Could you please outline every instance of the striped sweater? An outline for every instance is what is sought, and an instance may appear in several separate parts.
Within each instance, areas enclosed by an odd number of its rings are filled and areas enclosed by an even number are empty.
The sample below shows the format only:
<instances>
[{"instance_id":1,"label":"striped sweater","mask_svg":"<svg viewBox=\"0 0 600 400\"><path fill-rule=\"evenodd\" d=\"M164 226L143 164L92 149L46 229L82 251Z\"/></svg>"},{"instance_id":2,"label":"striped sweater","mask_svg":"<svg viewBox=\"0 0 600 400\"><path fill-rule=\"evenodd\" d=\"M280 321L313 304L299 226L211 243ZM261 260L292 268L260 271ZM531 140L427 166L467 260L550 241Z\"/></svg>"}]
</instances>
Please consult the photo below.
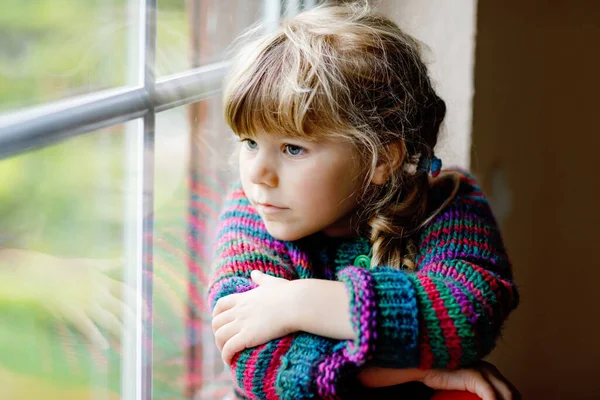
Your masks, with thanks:
<instances>
[{"instance_id":1,"label":"striped sweater","mask_svg":"<svg viewBox=\"0 0 600 400\"><path fill-rule=\"evenodd\" d=\"M246 291L256 287L249 277L254 268L288 280L310 278L344 281L350 296L351 321L357 340L341 341L299 332L238 353L231 366L236 393L240 398L263 399L347 398L360 393L368 399L368 390L360 387L354 378L359 368L366 364L398 368L456 368L468 365L482 358L492 350L505 320L518 303L518 293L513 283L511 266L496 222L485 197L474 178L467 173L459 171L460 187L456 197L419 234L416 271L411 273L383 266L365 267L356 262L357 256L369 254L370 247L367 239L328 239L320 234L294 242L276 240L268 234L261 219L246 197L241 187L237 187L228 198L220 219L217 244L216 270L208 292L211 308L223 296ZM446 180L440 180L431 190L429 198L430 207L434 207L450 194L453 185Z\"/></svg>"}]
</instances>

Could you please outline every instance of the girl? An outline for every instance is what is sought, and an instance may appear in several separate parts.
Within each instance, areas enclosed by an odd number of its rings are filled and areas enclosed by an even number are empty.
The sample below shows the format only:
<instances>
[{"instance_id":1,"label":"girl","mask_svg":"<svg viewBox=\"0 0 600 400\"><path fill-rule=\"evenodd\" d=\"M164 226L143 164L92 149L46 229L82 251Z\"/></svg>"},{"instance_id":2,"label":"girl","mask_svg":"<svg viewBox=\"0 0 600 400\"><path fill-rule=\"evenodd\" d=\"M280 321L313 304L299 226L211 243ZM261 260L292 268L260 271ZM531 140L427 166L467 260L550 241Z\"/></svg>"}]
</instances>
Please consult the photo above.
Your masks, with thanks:
<instances>
[{"instance_id":1,"label":"girl","mask_svg":"<svg viewBox=\"0 0 600 400\"><path fill-rule=\"evenodd\" d=\"M496 222L474 177L463 171L445 171L439 175L442 162L433 155L446 104L436 95L419 54L419 43L386 18L362 6L324 6L303 13L284 23L276 32L245 44L233 68L224 92L225 116L241 143L239 157L241 182L228 199L219 225L216 273L207 294L213 310L213 330L224 361L230 365L239 398L288 399L350 397L373 398L378 392L365 386L388 386L415 380L427 381L432 371L469 367L492 351L503 322L519 302L510 265ZM410 393L411 398L427 397L430 393L408 384L386 389L386 397Z\"/></svg>"}]
</instances>

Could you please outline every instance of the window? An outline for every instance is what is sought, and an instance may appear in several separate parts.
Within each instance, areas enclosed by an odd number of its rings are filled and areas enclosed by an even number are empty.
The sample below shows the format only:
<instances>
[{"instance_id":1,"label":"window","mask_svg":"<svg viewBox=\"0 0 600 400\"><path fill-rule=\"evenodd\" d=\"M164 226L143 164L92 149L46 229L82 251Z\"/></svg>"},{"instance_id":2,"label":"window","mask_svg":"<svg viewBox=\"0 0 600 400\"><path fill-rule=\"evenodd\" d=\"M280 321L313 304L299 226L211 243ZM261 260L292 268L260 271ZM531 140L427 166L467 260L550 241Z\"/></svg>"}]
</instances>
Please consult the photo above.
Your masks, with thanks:
<instances>
[{"instance_id":1,"label":"window","mask_svg":"<svg viewBox=\"0 0 600 400\"><path fill-rule=\"evenodd\" d=\"M118 399L162 399L225 398L230 395L229 378L215 348L210 327L210 315L204 303L211 258L211 234L215 228L220 201L233 175L226 161L230 135L222 120L220 89L228 61L228 47L237 35L257 20L273 27L281 17L315 5L316 1L300 0L5 0L0 15L0 239L0 367L0 398Z\"/></svg>"}]
</instances>

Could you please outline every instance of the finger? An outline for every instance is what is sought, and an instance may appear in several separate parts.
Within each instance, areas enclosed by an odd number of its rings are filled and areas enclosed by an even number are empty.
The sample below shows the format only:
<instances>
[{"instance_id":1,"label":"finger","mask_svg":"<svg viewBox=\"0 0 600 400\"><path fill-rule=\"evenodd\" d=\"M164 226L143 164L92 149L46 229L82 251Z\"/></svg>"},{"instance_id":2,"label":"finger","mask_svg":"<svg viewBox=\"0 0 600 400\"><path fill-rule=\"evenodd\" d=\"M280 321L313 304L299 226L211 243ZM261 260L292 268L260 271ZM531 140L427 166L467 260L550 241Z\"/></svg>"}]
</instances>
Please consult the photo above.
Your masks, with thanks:
<instances>
[{"instance_id":1,"label":"finger","mask_svg":"<svg viewBox=\"0 0 600 400\"><path fill-rule=\"evenodd\" d=\"M240 332L236 334L228 340L223 348L221 355L223 360L225 364L230 365L233 358L237 353L245 349L245 340Z\"/></svg>"},{"instance_id":2,"label":"finger","mask_svg":"<svg viewBox=\"0 0 600 400\"><path fill-rule=\"evenodd\" d=\"M125 283L121 281L110 278L110 290L113 295L118 298L131 304L135 302L138 297L137 292L132 287Z\"/></svg>"},{"instance_id":3,"label":"finger","mask_svg":"<svg viewBox=\"0 0 600 400\"><path fill-rule=\"evenodd\" d=\"M106 329L110 334L117 338L121 337L123 329L123 326L120 320L117 316L103 308L98 305L93 305L90 311L89 315L94 322L99 325Z\"/></svg>"},{"instance_id":4,"label":"finger","mask_svg":"<svg viewBox=\"0 0 600 400\"><path fill-rule=\"evenodd\" d=\"M120 321L122 332L126 329L130 331L134 329L136 321L135 312L135 304L128 304L113 296L108 294L99 305L100 305L107 311L111 313L117 317Z\"/></svg>"},{"instance_id":5,"label":"finger","mask_svg":"<svg viewBox=\"0 0 600 400\"><path fill-rule=\"evenodd\" d=\"M471 369L462 369L460 370L429 370L423 382L426 385L437 390L446 390L467 391L475 394L484 400L496 400L495 394L491 385L482 375L479 371Z\"/></svg>"},{"instance_id":6,"label":"finger","mask_svg":"<svg viewBox=\"0 0 600 400\"><path fill-rule=\"evenodd\" d=\"M105 350L109 348L109 344L100 331L90 318L83 312L72 307L67 314L70 322L74 325L74 327L78 330L93 343L97 345L102 349Z\"/></svg>"},{"instance_id":7,"label":"finger","mask_svg":"<svg viewBox=\"0 0 600 400\"><path fill-rule=\"evenodd\" d=\"M147 304L141 297L136 290L135 290L130 286L120 281L112 280L111 285L110 291L112 295L122 302L126 304L125 312L135 315L135 311L138 300L141 304L142 308L142 314L145 319L149 316L149 308Z\"/></svg>"},{"instance_id":8,"label":"finger","mask_svg":"<svg viewBox=\"0 0 600 400\"><path fill-rule=\"evenodd\" d=\"M112 299L117 301L120 303L122 312L121 313L121 320L124 325L132 327L135 325L136 318L135 303L130 303L122 301L112 296ZM147 318L148 313L144 306L143 311L143 318ZM114 307L117 305L115 304L112 306Z\"/></svg>"},{"instance_id":9,"label":"finger","mask_svg":"<svg viewBox=\"0 0 600 400\"><path fill-rule=\"evenodd\" d=\"M503 400L513 400L520 399L520 394L518 391L493 365L491 370L487 369L482 369L482 373L490 383L497 394L497 398Z\"/></svg>"},{"instance_id":10,"label":"finger","mask_svg":"<svg viewBox=\"0 0 600 400\"><path fill-rule=\"evenodd\" d=\"M479 370L468 369L460 371L467 375L466 382L467 380L467 389L469 392L477 394L482 400L497 400L496 394L491 384L482 374Z\"/></svg>"},{"instance_id":11,"label":"finger","mask_svg":"<svg viewBox=\"0 0 600 400\"><path fill-rule=\"evenodd\" d=\"M224 311L229 309L233 307L236 303L237 294L230 294L232 295L225 296L219 299L216 304L212 314L213 318L214 317Z\"/></svg>"},{"instance_id":12,"label":"finger","mask_svg":"<svg viewBox=\"0 0 600 400\"><path fill-rule=\"evenodd\" d=\"M227 324L218 329L215 333L215 341L219 350L219 351L223 351L226 344L232 337L239 333L240 329L236 323L232 322L232 323Z\"/></svg>"},{"instance_id":13,"label":"finger","mask_svg":"<svg viewBox=\"0 0 600 400\"><path fill-rule=\"evenodd\" d=\"M465 379L467 383L467 391L474 393L478 396L483 400L496 400L496 393L494 389L488 380L482 375L480 371L472 369L466 369L460 371L467 376Z\"/></svg>"},{"instance_id":14,"label":"finger","mask_svg":"<svg viewBox=\"0 0 600 400\"><path fill-rule=\"evenodd\" d=\"M253 270L251 273L251 278L258 286L272 283L279 281L286 281L285 279L269 275L261 271L257 270Z\"/></svg>"},{"instance_id":15,"label":"finger","mask_svg":"<svg viewBox=\"0 0 600 400\"><path fill-rule=\"evenodd\" d=\"M251 278L256 284L261 285L268 282L268 280L269 276L258 270L254 270L252 271L251 272Z\"/></svg>"},{"instance_id":16,"label":"finger","mask_svg":"<svg viewBox=\"0 0 600 400\"><path fill-rule=\"evenodd\" d=\"M131 321L135 321L135 301L124 301L119 297L114 296L112 293L108 293L101 299L100 303L102 307L117 316L123 321L127 320Z\"/></svg>"},{"instance_id":17,"label":"finger","mask_svg":"<svg viewBox=\"0 0 600 400\"><path fill-rule=\"evenodd\" d=\"M231 322L235 319L235 316L231 309L221 313L212 319L212 327L213 333L217 332L221 327Z\"/></svg>"},{"instance_id":18,"label":"finger","mask_svg":"<svg viewBox=\"0 0 600 400\"><path fill-rule=\"evenodd\" d=\"M105 293L105 295L99 300L97 304L112 314L116 316L121 320L124 312L125 312L126 304L118 298L109 293Z\"/></svg>"}]
</instances>

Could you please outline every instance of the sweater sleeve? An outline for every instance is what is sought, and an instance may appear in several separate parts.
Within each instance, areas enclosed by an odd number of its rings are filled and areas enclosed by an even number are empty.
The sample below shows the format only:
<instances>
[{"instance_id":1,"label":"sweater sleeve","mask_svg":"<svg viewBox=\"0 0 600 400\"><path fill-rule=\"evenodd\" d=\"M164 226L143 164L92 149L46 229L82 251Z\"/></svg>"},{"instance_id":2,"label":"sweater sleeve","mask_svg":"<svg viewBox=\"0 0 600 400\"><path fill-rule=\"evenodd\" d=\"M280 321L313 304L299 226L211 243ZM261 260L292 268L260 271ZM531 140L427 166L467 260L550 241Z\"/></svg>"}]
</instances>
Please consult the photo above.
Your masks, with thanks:
<instances>
[{"instance_id":1,"label":"sweater sleeve","mask_svg":"<svg viewBox=\"0 0 600 400\"><path fill-rule=\"evenodd\" d=\"M487 201L473 177L459 171L460 186L455 199L423 229L420 238L416 272L412 273L386 267L366 269L350 266L339 271L338 279L344 282L350 295L353 326L359 338L373 343L362 362L370 361L374 365L395 368L456 368L468 365L486 356L494 347L504 321L519 302L518 292L512 280L511 264L506 253L498 227ZM375 307L364 304L374 298Z\"/></svg>"},{"instance_id":2,"label":"sweater sleeve","mask_svg":"<svg viewBox=\"0 0 600 400\"><path fill-rule=\"evenodd\" d=\"M340 341L302 332L298 332L253 348L246 349L236 355L231 365L231 372L237 397L252 399L296 399L327 398L333 395L344 398L341 388L344 376L350 378L354 365L344 361ZM212 310L220 298L235 293L241 293L256 287L250 278L251 271L257 269L271 275L291 280L310 276L310 268L306 255L299 251L294 251L289 242L278 241L268 234L259 216L249 203L241 188L237 188L225 201L225 206L220 218L217 238L216 267L208 292L208 300ZM348 379L343 390L352 390L356 380Z\"/></svg>"}]
</instances>

